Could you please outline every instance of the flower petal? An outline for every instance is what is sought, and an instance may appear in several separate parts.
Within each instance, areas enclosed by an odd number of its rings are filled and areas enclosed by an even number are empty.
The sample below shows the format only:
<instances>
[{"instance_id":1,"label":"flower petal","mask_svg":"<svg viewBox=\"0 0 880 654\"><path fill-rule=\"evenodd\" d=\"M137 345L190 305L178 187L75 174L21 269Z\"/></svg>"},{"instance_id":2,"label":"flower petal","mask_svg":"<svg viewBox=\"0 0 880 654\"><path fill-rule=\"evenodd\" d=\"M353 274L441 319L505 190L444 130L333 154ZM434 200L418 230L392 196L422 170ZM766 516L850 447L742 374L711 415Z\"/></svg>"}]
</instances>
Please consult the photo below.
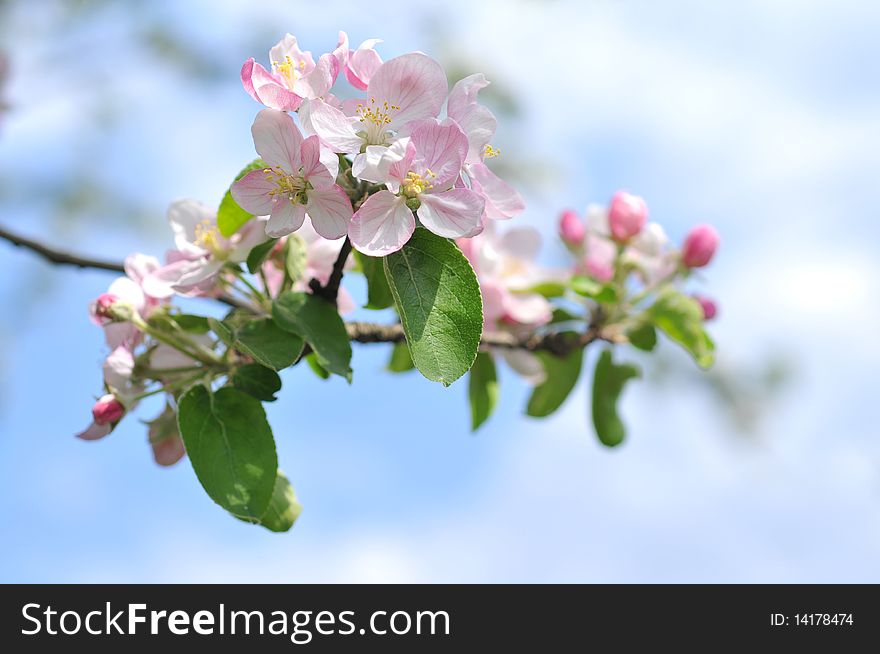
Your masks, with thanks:
<instances>
[{"instance_id":1,"label":"flower petal","mask_svg":"<svg viewBox=\"0 0 880 654\"><path fill-rule=\"evenodd\" d=\"M399 129L408 122L419 119L436 117L439 113L447 94L448 88L446 76L440 64L422 53L410 53L390 60L379 66L369 83L367 90L368 99L375 99L379 105L385 102L400 108L391 112L391 128Z\"/></svg>"},{"instance_id":2,"label":"flower petal","mask_svg":"<svg viewBox=\"0 0 880 654\"><path fill-rule=\"evenodd\" d=\"M500 239L499 250L507 255L528 261L534 261L539 253L541 245L541 238L540 234L536 229L529 227L520 227L507 230Z\"/></svg>"},{"instance_id":3,"label":"flower petal","mask_svg":"<svg viewBox=\"0 0 880 654\"><path fill-rule=\"evenodd\" d=\"M155 257L139 253L134 253L125 258L124 264L124 269L127 276L134 281L139 284L150 274L162 266Z\"/></svg>"},{"instance_id":4,"label":"flower petal","mask_svg":"<svg viewBox=\"0 0 880 654\"><path fill-rule=\"evenodd\" d=\"M312 70L298 79L294 84L294 91L299 97L311 99L319 97L327 93L332 86L335 78L334 72L338 70L338 62L332 54L322 54L317 63Z\"/></svg>"},{"instance_id":5,"label":"flower petal","mask_svg":"<svg viewBox=\"0 0 880 654\"><path fill-rule=\"evenodd\" d=\"M197 240L196 230L200 226L211 226L216 225L216 213L200 202L186 199L173 202L168 209L167 218L173 232L175 245L180 252L192 256L202 256L207 252L196 244Z\"/></svg>"},{"instance_id":6,"label":"flower petal","mask_svg":"<svg viewBox=\"0 0 880 654\"><path fill-rule=\"evenodd\" d=\"M334 185L325 189L313 189L308 192L308 203L306 207L306 211L316 232L324 238L332 240L340 238L348 232L349 223L352 217L353 210L349 198L340 187Z\"/></svg>"},{"instance_id":7,"label":"flower petal","mask_svg":"<svg viewBox=\"0 0 880 654\"><path fill-rule=\"evenodd\" d=\"M280 80L267 71L263 66L250 59L242 66L241 77L244 88L255 100L270 108L282 111L294 111L301 105L302 99L292 91L283 86Z\"/></svg>"},{"instance_id":8,"label":"flower petal","mask_svg":"<svg viewBox=\"0 0 880 654\"><path fill-rule=\"evenodd\" d=\"M468 166L467 171L472 182L474 190L478 191L486 200L486 217L493 220L510 218L520 214L524 210L525 206L519 192L498 177L484 164L473 164Z\"/></svg>"},{"instance_id":9,"label":"flower petal","mask_svg":"<svg viewBox=\"0 0 880 654\"><path fill-rule=\"evenodd\" d=\"M252 126L252 133L256 151L267 164L272 167L279 167L290 173L297 171L300 165L300 151L303 139L298 127L294 123L292 117L287 113L271 109L264 109L258 113Z\"/></svg>"},{"instance_id":10,"label":"flower petal","mask_svg":"<svg viewBox=\"0 0 880 654\"><path fill-rule=\"evenodd\" d=\"M520 350L504 349L501 352L502 356L506 362L519 376L532 385L536 386L542 383L546 380L546 372L539 358L532 353Z\"/></svg>"},{"instance_id":11,"label":"flower petal","mask_svg":"<svg viewBox=\"0 0 880 654\"><path fill-rule=\"evenodd\" d=\"M497 126L497 120L490 110L482 105L473 104L456 120L467 137L469 147L466 162L471 163L479 163L483 160L484 150L494 136Z\"/></svg>"},{"instance_id":12,"label":"flower petal","mask_svg":"<svg viewBox=\"0 0 880 654\"><path fill-rule=\"evenodd\" d=\"M369 197L352 218L349 230L349 235L354 246L363 253L372 256L383 256L401 249L413 234L415 227L415 220L411 211L406 205L404 199L396 196L389 191L383 190Z\"/></svg>"},{"instance_id":13,"label":"flower petal","mask_svg":"<svg viewBox=\"0 0 880 654\"><path fill-rule=\"evenodd\" d=\"M109 423L101 425L94 422L85 430L75 436L84 440L98 440L110 434L115 426Z\"/></svg>"},{"instance_id":14,"label":"flower petal","mask_svg":"<svg viewBox=\"0 0 880 654\"><path fill-rule=\"evenodd\" d=\"M112 389L119 391L124 391L129 384L135 365L134 358L131 351L126 346L119 346L106 358L103 367L103 372L105 384Z\"/></svg>"},{"instance_id":15,"label":"flower petal","mask_svg":"<svg viewBox=\"0 0 880 654\"><path fill-rule=\"evenodd\" d=\"M374 48L376 44L380 43L382 39L369 39L360 44L357 50L350 51L345 72L346 78L352 86L362 91L366 90L372 78L382 64L382 59Z\"/></svg>"},{"instance_id":16,"label":"flower petal","mask_svg":"<svg viewBox=\"0 0 880 654\"><path fill-rule=\"evenodd\" d=\"M416 152L412 165L413 170L423 175L430 171L431 181L439 190L447 189L457 179L468 151L468 140L461 128L452 120L448 118L441 122L434 119L426 120L414 128L410 137Z\"/></svg>"},{"instance_id":17,"label":"flower petal","mask_svg":"<svg viewBox=\"0 0 880 654\"><path fill-rule=\"evenodd\" d=\"M248 173L233 184L230 190L232 197L239 206L250 213L256 215L268 215L275 204L271 192L277 189L277 184L269 178L263 170L255 170Z\"/></svg>"},{"instance_id":18,"label":"flower petal","mask_svg":"<svg viewBox=\"0 0 880 654\"><path fill-rule=\"evenodd\" d=\"M393 164L403 161L408 152L409 138L403 138L396 141L390 146L367 146L365 152L355 157L351 170L353 176L359 179L375 183L384 183L389 180L391 168ZM413 147L412 156L416 153Z\"/></svg>"},{"instance_id":19,"label":"flower petal","mask_svg":"<svg viewBox=\"0 0 880 654\"><path fill-rule=\"evenodd\" d=\"M304 140L301 147L302 169L304 178L310 182L314 188L325 189L333 186L335 182L335 176L332 176L321 160L321 148L319 136L313 135Z\"/></svg>"},{"instance_id":20,"label":"flower petal","mask_svg":"<svg viewBox=\"0 0 880 654\"><path fill-rule=\"evenodd\" d=\"M306 111L301 117L304 127L320 137L322 141L338 152L350 154L355 154L359 152L363 141L356 133L354 124L358 122L357 118L346 116L340 109L320 100L313 100L305 104Z\"/></svg>"},{"instance_id":21,"label":"flower petal","mask_svg":"<svg viewBox=\"0 0 880 654\"><path fill-rule=\"evenodd\" d=\"M277 202L273 208L269 220L266 224L266 234L271 237L276 238L282 237L295 231L301 227L305 219L306 211L305 206L301 204L283 200Z\"/></svg>"},{"instance_id":22,"label":"flower petal","mask_svg":"<svg viewBox=\"0 0 880 654\"><path fill-rule=\"evenodd\" d=\"M421 204L417 213L423 225L434 233L447 238L469 237L477 234L482 231L482 215L485 201L476 193L468 189L453 189L440 193L429 193L420 195Z\"/></svg>"},{"instance_id":23,"label":"flower petal","mask_svg":"<svg viewBox=\"0 0 880 654\"><path fill-rule=\"evenodd\" d=\"M482 73L476 73L462 79L455 84L449 94L447 106L447 114L452 118L457 121L462 117L469 107L477 103L477 95L479 91L490 84Z\"/></svg>"}]
</instances>

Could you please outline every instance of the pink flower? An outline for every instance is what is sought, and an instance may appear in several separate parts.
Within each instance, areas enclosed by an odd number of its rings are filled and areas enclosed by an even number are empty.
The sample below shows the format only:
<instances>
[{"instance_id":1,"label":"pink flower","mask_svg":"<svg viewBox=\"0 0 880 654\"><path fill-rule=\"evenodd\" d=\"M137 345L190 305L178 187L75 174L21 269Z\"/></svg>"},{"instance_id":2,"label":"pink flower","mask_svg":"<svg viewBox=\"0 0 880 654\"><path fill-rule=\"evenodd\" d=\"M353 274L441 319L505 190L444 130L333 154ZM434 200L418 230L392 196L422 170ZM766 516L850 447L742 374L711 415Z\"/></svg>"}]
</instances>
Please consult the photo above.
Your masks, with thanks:
<instances>
[{"instance_id":1,"label":"pink flower","mask_svg":"<svg viewBox=\"0 0 880 654\"><path fill-rule=\"evenodd\" d=\"M340 32L339 44L334 52L321 55L316 64L310 52L301 50L294 36L287 34L269 52L271 73L251 58L247 60L241 69L241 80L246 91L257 101L272 109L284 111L296 111L302 103L303 99L321 97L329 91L348 57L348 39L344 32Z\"/></svg>"},{"instance_id":2,"label":"pink flower","mask_svg":"<svg viewBox=\"0 0 880 654\"><path fill-rule=\"evenodd\" d=\"M307 215L317 233L328 239L336 239L346 234L353 210L348 196L335 182L338 172L338 157L324 146L316 135L304 140L289 114L266 108L257 115L252 130L256 150L268 166L263 169L250 172L232 186L232 194L237 203L246 210L257 215L270 215L265 232L272 237L283 236L300 229Z\"/></svg>"},{"instance_id":3,"label":"pink flower","mask_svg":"<svg viewBox=\"0 0 880 654\"><path fill-rule=\"evenodd\" d=\"M710 298L702 295L695 294L693 297L700 305L703 312L703 320L708 321L714 319L718 312L717 303Z\"/></svg>"},{"instance_id":4,"label":"pink flower","mask_svg":"<svg viewBox=\"0 0 880 654\"><path fill-rule=\"evenodd\" d=\"M468 139L468 152L465 163L464 172L470 187L485 198L485 217L489 219L508 219L521 213L524 209L524 202L516 190L498 177L484 163L485 159L496 157L501 153L490 145L490 141L494 136L497 125L497 120L489 109L477 102L478 91L490 84L483 75L478 73L467 77L456 83L449 95L446 114L460 125Z\"/></svg>"},{"instance_id":5,"label":"pink flower","mask_svg":"<svg viewBox=\"0 0 880 654\"><path fill-rule=\"evenodd\" d=\"M614 194L609 207L608 217L610 232L613 239L618 242L627 242L641 231L647 221L648 209L643 199L623 191L619 191Z\"/></svg>"},{"instance_id":6,"label":"pink flower","mask_svg":"<svg viewBox=\"0 0 880 654\"><path fill-rule=\"evenodd\" d=\"M94 440L102 438L112 432L116 424L125 414L125 407L112 394L108 394L101 397L94 405L92 409L93 421L91 425L85 430L76 436L85 440Z\"/></svg>"},{"instance_id":7,"label":"pink flower","mask_svg":"<svg viewBox=\"0 0 880 654\"><path fill-rule=\"evenodd\" d=\"M349 50L345 68L345 75L350 84L361 91L367 90L371 79L382 64L382 59L374 48L377 44L383 42L379 39L369 39L360 44L357 50Z\"/></svg>"},{"instance_id":8,"label":"pink flower","mask_svg":"<svg viewBox=\"0 0 880 654\"><path fill-rule=\"evenodd\" d=\"M720 239L717 231L711 225L698 225L692 229L685 239L681 257L682 263L689 268L705 267L712 259L718 247Z\"/></svg>"},{"instance_id":9,"label":"pink flower","mask_svg":"<svg viewBox=\"0 0 880 654\"><path fill-rule=\"evenodd\" d=\"M148 271L159 269L159 263L155 258L139 254L134 254L127 257L124 264L127 276L118 278L111 284L106 293L100 295L89 307L91 322L104 328L107 344L114 349L122 345L133 348L141 338L141 333L136 327L125 319L129 312L136 313L145 320L162 301L144 290L143 284Z\"/></svg>"},{"instance_id":10,"label":"pink flower","mask_svg":"<svg viewBox=\"0 0 880 654\"><path fill-rule=\"evenodd\" d=\"M364 165L364 159L371 147L378 147L380 152L400 136L404 136L410 122L437 117L446 97L448 87L445 73L437 62L422 53L411 53L390 60L379 65L369 80L364 98L346 101L341 107L319 100L312 101L304 105L300 115L306 131L317 135L336 152L356 155L352 167L352 174L359 177Z\"/></svg>"},{"instance_id":11,"label":"pink flower","mask_svg":"<svg viewBox=\"0 0 880 654\"><path fill-rule=\"evenodd\" d=\"M150 439L150 445L152 450L154 461L159 465L165 467L171 466L180 461L186 453L185 447L181 437L178 435L172 435L156 441Z\"/></svg>"},{"instance_id":12,"label":"pink flower","mask_svg":"<svg viewBox=\"0 0 880 654\"><path fill-rule=\"evenodd\" d=\"M569 210L564 210L560 217L559 224L559 231L561 239L569 246L574 247L578 247L582 245L586 236L586 231L583 223L575 211Z\"/></svg>"},{"instance_id":13,"label":"pink flower","mask_svg":"<svg viewBox=\"0 0 880 654\"><path fill-rule=\"evenodd\" d=\"M173 232L176 249L169 252L166 257L166 265L146 272L142 283L145 291L154 297L167 298L176 293L184 295L204 295L211 292L222 269L228 263L239 263L245 261L252 248L268 239L259 221L250 221L231 237L227 239L221 235L217 226L216 212L195 200L180 200L172 203L168 211L168 220Z\"/></svg>"},{"instance_id":14,"label":"pink flower","mask_svg":"<svg viewBox=\"0 0 880 654\"><path fill-rule=\"evenodd\" d=\"M403 158L390 164L388 171L387 190L383 190L369 197L352 219L349 234L353 244L363 253L373 256L383 256L400 249L409 240L416 226L413 211L417 214L422 225L440 236L454 238L475 235L482 230L481 218L484 207L484 198L468 188L452 188L460 173L467 150L467 138L455 122L448 119L442 122L433 119L424 121L414 128L411 137L400 142L406 147Z\"/></svg>"}]
</instances>

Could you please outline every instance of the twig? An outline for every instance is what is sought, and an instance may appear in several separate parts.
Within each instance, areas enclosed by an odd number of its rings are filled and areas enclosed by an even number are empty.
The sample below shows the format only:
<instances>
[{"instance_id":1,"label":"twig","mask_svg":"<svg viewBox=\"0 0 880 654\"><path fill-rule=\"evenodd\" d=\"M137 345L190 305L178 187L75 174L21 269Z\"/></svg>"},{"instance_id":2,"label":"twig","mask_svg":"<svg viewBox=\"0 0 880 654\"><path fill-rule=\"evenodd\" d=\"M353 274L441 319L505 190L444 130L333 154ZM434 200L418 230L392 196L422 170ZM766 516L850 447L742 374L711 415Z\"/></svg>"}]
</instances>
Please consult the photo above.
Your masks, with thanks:
<instances>
[{"instance_id":1,"label":"twig","mask_svg":"<svg viewBox=\"0 0 880 654\"><path fill-rule=\"evenodd\" d=\"M599 340L616 343L620 337L593 324L585 332L579 333L568 332L518 335L502 332L484 334L480 345L486 348L520 349L533 352L546 351L561 356ZM5 240L16 246L32 251L51 263L61 265L69 265L85 269L95 269L124 273L124 264L79 255L52 248L34 240L18 235L0 226L0 239ZM398 343L406 340L401 324L388 325L360 322L346 322L350 340L360 343ZM351 242L346 238L328 283L323 286L313 280L312 290L330 301L335 302L342 276L342 271L351 249ZM254 311L253 307L227 294L212 298L233 307Z\"/></svg>"}]
</instances>

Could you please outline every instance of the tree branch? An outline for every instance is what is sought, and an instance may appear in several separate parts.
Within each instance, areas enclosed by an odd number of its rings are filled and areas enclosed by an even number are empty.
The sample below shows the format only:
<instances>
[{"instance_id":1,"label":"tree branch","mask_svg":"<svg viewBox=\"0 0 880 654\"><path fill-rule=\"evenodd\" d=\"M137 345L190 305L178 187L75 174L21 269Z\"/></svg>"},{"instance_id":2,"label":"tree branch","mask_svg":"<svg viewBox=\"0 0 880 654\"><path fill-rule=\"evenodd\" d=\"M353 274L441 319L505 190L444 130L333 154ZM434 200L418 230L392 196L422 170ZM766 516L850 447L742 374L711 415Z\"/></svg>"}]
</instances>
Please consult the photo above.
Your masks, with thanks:
<instances>
[{"instance_id":1,"label":"tree branch","mask_svg":"<svg viewBox=\"0 0 880 654\"><path fill-rule=\"evenodd\" d=\"M531 352L546 351L561 356L598 340L613 342L620 340L619 336L594 324L582 333L571 332L517 335L503 332L484 334L480 345L487 348L520 349ZM0 226L0 240L5 240L16 246L33 252L52 264L73 266L83 269L96 269L125 274L122 263L84 256L49 247L37 241L14 233ZM406 340L401 324L388 325L360 322L346 322L350 340L360 343L398 343ZM346 238L328 283L323 286L313 280L311 286L313 291L332 302L336 301L345 263L351 251L350 239ZM213 299L236 308L253 309L238 299L228 295L222 295Z\"/></svg>"}]
</instances>

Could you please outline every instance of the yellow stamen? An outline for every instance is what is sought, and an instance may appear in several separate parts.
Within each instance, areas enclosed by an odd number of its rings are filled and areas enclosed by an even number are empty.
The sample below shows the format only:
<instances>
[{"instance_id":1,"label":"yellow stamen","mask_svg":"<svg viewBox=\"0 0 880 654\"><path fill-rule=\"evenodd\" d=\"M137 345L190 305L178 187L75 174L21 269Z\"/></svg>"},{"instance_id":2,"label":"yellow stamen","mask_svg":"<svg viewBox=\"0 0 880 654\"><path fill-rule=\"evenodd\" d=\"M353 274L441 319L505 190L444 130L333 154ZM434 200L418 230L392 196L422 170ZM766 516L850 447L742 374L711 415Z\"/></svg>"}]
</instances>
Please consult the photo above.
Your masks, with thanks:
<instances>
[{"instance_id":1,"label":"yellow stamen","mask_svg":"<svg viewBox=\"0 0 880 654\"><path fill-rule=\"evenodd\" d=\"M489 144L485 144L483 152L483 158L492 158L497 157L501 155L500 149L495 148Z\"/></svg>"},{"instance_id":2,"label":"yellow stamen","mask_svg":"<svg viewBox=\"0 0 880 654\"><path fill-rule=\"evenodd\" d=\"M401 186L402 193L407 197L416 197L423 192L434 187L431 181L436 175L427 168L425 178L420 174L412 171L408 172L406 177Z\"/></svg>"},{"instance_id":3,"label":"yellow stamen","mask_svg":"<svg viewBox=\"0 0 880 654\"><path fill-rule=\"evenodd\" d=\"M215 256L222 256L225 252L222 242L222 238L217 227L210 220L205 220L195 226L195 244L210 252Z\"/></svg>"},{"instance_id":4,"label":"yellow stamen","mask_svg":"<svg viewBox=\"0 0 880 654\"><path fill-rule=\"evenodd\" d=\"M292 85L302 73L306 66L306 61L301 59L297 64L290 55L285 55L285 60L282 62L272 61L273 71L281 75L287 81L288 85Z\"/></svg>"}]
</instances>

